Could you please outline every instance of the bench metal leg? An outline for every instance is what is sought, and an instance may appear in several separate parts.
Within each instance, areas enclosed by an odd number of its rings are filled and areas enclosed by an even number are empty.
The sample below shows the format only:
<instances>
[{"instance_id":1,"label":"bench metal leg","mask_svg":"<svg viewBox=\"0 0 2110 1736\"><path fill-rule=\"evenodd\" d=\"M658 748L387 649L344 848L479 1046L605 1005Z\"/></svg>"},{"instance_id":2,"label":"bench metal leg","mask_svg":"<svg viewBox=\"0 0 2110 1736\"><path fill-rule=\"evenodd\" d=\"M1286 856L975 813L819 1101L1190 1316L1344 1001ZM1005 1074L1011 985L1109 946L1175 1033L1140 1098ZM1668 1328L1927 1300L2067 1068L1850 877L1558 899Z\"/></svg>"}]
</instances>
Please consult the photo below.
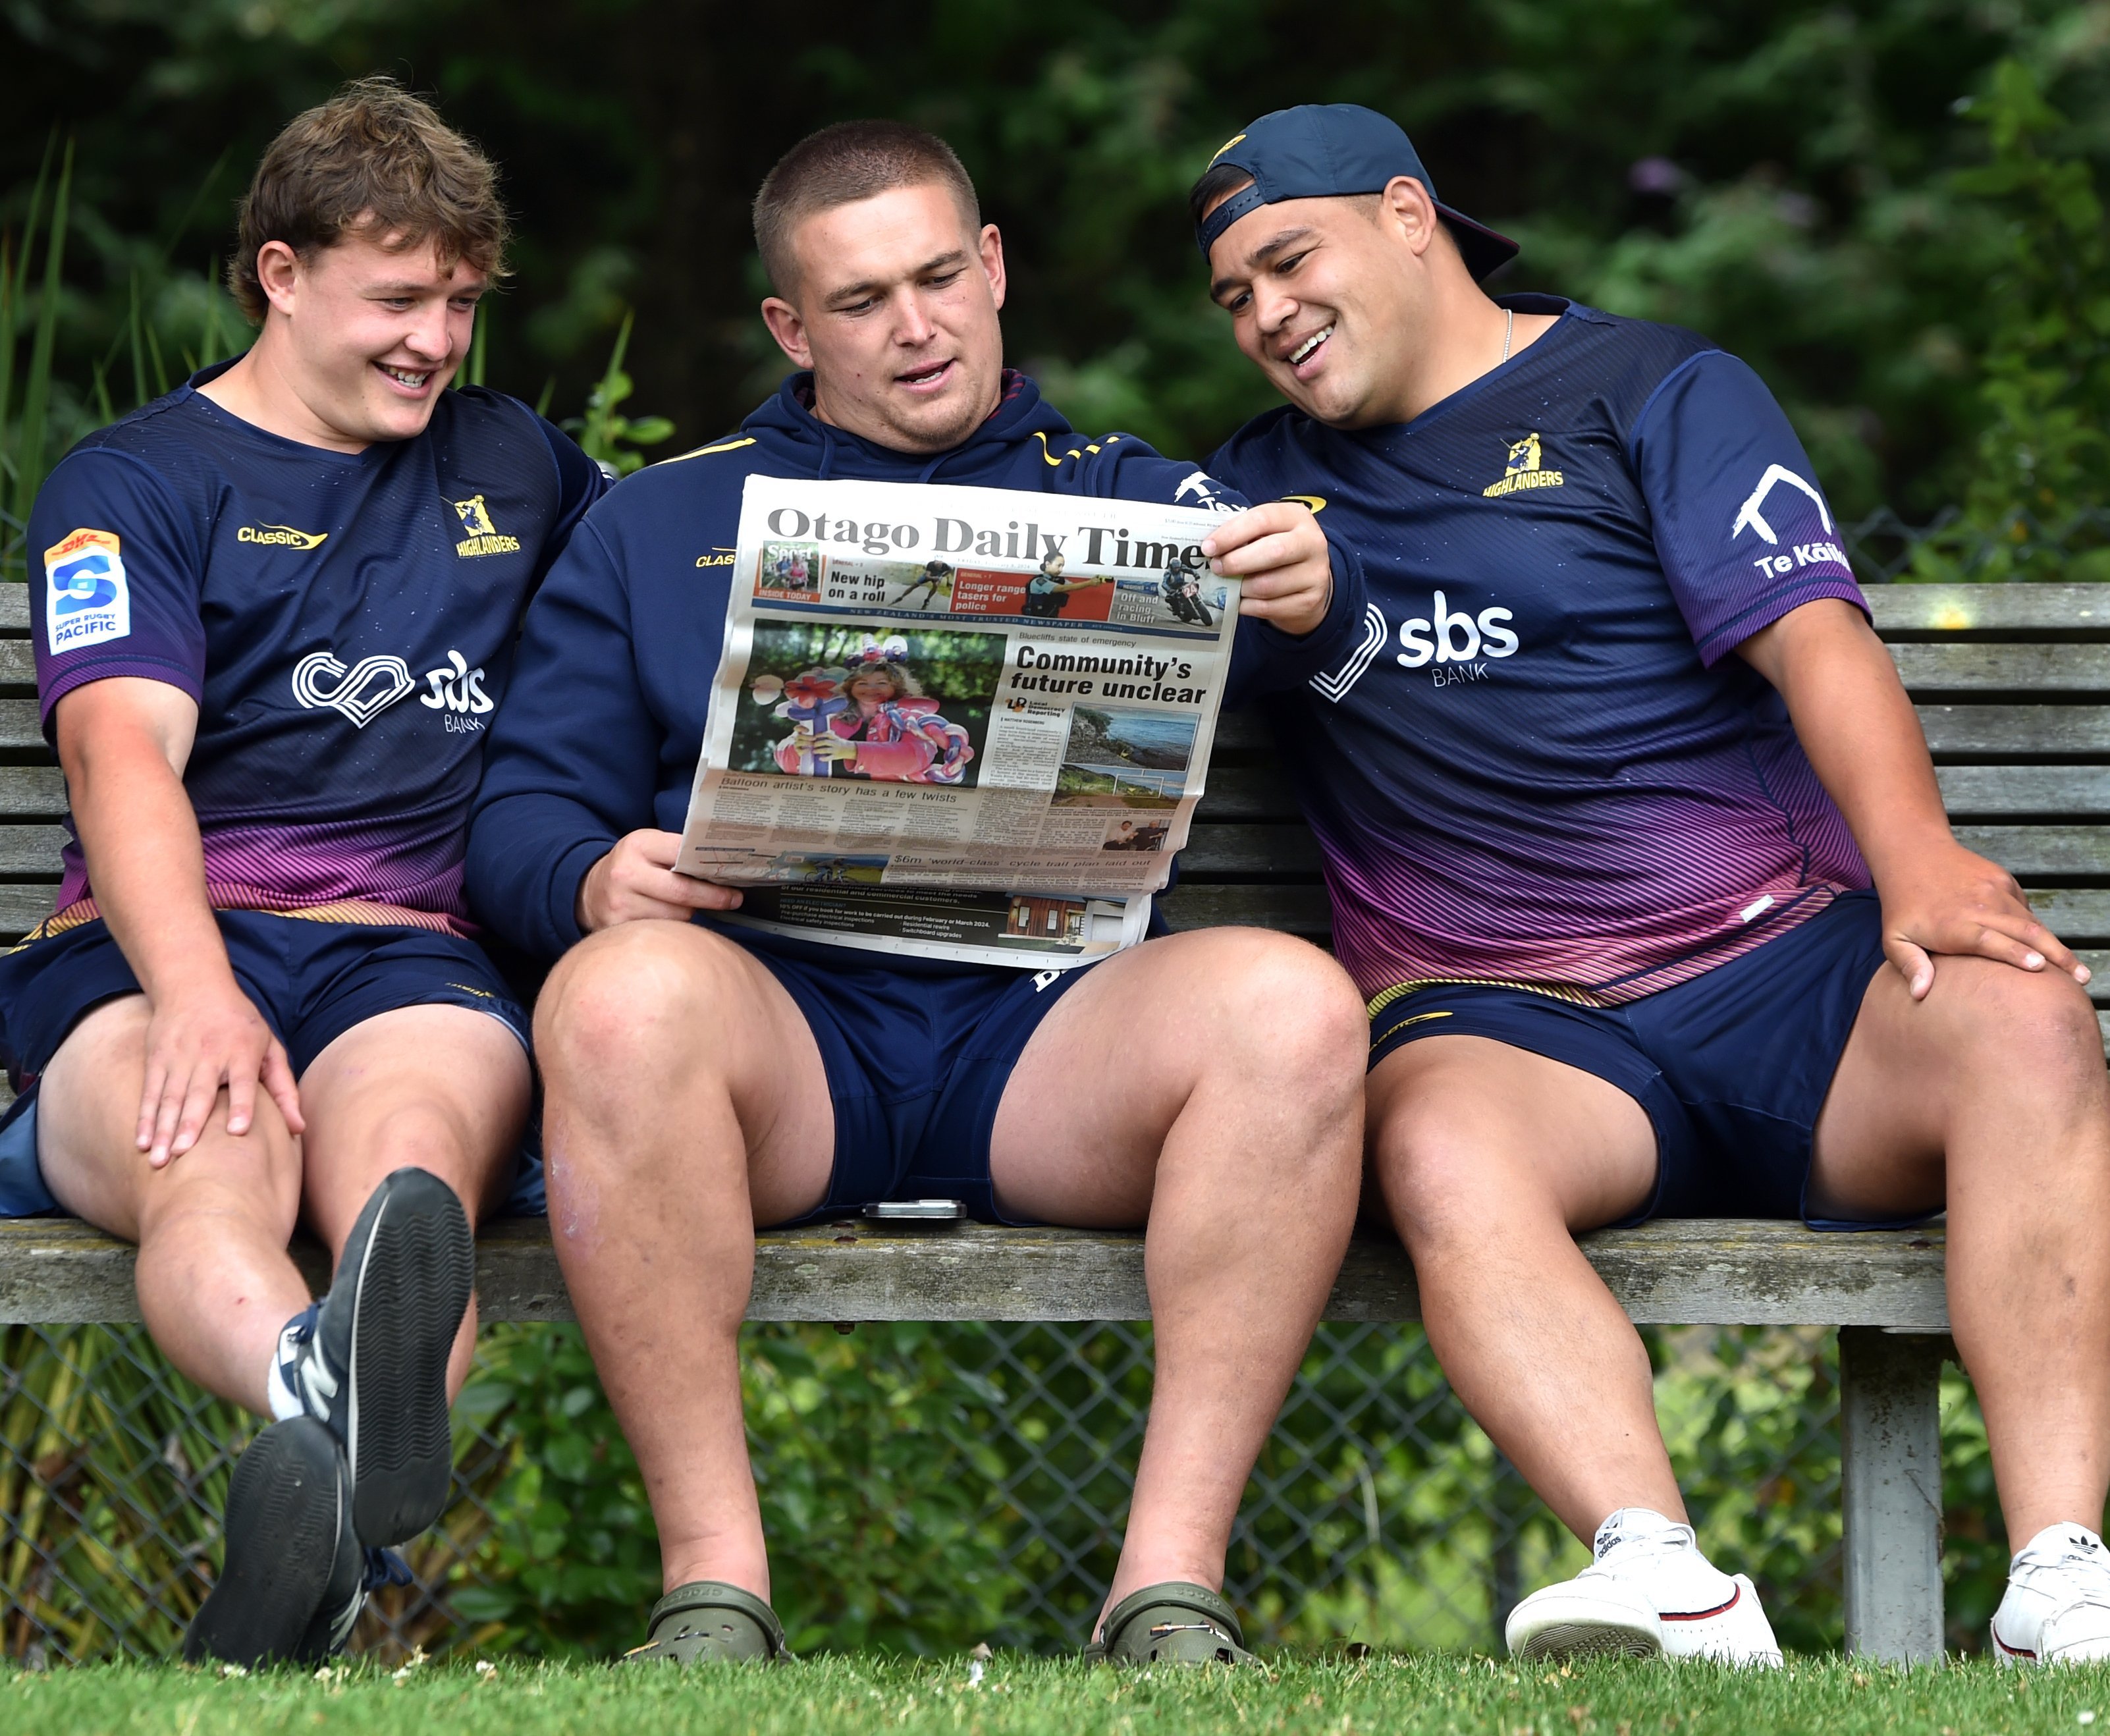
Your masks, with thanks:
<instances>
[{"instance_id":1,"label":"bench metal leg","mask_svg":"<svg viewBox=\"0 0 2110 1736\"><path fill-rule=\"evenodd\" d=\"M1943 1593L1940 1568L1940 1530L1942 1511L1938 1407L1940 1368L1949 1343L1943 1335L1892 1334L1872 1327L1844 1327L1839 1331L1846 1648L1849 1654L1907 1664L1939 1663L1944 1651Z\"/></svg>"}]
</instances>

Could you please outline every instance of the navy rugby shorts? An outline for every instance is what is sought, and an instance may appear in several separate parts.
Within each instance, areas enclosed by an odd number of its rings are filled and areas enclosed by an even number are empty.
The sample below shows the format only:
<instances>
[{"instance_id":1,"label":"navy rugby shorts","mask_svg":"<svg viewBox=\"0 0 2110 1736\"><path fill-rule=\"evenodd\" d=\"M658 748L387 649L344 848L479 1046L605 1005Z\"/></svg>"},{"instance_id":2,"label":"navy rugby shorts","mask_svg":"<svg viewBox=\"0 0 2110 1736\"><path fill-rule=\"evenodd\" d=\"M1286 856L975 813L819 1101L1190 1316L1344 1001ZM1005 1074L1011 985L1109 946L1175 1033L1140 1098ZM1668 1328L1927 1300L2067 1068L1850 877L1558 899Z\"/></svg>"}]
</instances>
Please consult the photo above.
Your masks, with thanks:
<instances>
[{"instance_id":1,"label":"navy rugby shorts","mask_svg":"<svg viewBox=\"0 0 2110 1736\"><path fill-rule=\"evenodd\" d=\"M804 1013L822 1054L833 1106L835 1132L832 1178L826 1200L805 1222L897 1199L957 1198L980 1222L1017 1224L997 1206L990 1173L989 1140L1002 1096L1021 1054L1048 1013L1093 966L1036 972L1004 966L932 968L929 963L709 923L713 931L737 942L770 971Z\"/></svg>"},{"instance_id":2,"label":"navy rugby shorts","mask_svg":"<svg viewBox=\"0 0 2110 1736\"><path fill-rule=\"evenodd\" d=\"M296 1078L343 1031L381 1013L413 1005L452 1004L484 1012L507 1026L526 1049L531 1043L530 1018L478 945L457 935L414 927L325 922L261 912L228 910L215 913L237 981L287 1049ZM100 918L0 954L0 1051L20 1094L0 1126L0 1217L58 1210L37 1165L34 1082L79 1021L102 1002L140 991L138 982L105 923Z\"/></svg>"},{"instance_id":3,"label":"navy rugby shorts","mask_svg":"<svg viewBox=\"0 0 2110 1736\"><path fill-rule=\"evenodd\" d=\"M1818 914L1732 961L1687 981L1616 1008L1583 1008L1523 989L1468 984L1431 985L1385 1004L1372 1022L1371 1067L1410 1040L1445 1035L1480 1036L1547 1057L1602 1077L1637 1100L1648 1114L1658 1139L1659 1172L1655 1196L1629 1224L1655 1217L1744 1217L1801 1220L1818 1229L1894 1228L1922 1217L1872 1221L1809 1218L1805 1195L1815 1126L1869 984L1885 965L1877 896L1868 891L1844 893Z\"/></svg>"}]
</instances>

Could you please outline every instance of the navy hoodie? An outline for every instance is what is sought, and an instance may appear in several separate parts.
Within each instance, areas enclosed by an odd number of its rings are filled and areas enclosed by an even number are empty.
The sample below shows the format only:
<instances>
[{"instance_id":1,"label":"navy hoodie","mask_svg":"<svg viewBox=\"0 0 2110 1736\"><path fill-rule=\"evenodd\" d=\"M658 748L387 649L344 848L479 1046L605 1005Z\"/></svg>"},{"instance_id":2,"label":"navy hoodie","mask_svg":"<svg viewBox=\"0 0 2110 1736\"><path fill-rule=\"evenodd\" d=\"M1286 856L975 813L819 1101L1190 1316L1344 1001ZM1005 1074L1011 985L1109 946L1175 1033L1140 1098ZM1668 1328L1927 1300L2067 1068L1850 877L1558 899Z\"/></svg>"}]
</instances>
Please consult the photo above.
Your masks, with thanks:
<instances>
[{"instance_id":1,"label":"navy hoodie","mask_svg":"<svg viewBox=\"0 0 2110 1736\"><path fill-rule=\"evenodd\" d=\"M581 879L623 834L647 827L678 832L684 824L721 648L743 487L747 477L953 483L1171 504L1184 483L1191 505L1198 472L1124 434L1085 441L1043 398L1030 378L1007 370L999 407L960 446L937 455L901 454L822 422L811 411L811 374L795 374L730 437L637 473L607 495L583 520L528 611L509 694L489 738L469 844L468 884L472 909L505 939L539 959L552 959L582 938L573 913ZM1251 618L1238 623L1228 699L1234 704L1295 685L1342 660L1360 632L1364 611L1359 564L1333 546L1334 593L1325 621L1301 640ZM1207 496L1236 506L1243 503L1204 476Z\"/></svg>"}]
</instances>

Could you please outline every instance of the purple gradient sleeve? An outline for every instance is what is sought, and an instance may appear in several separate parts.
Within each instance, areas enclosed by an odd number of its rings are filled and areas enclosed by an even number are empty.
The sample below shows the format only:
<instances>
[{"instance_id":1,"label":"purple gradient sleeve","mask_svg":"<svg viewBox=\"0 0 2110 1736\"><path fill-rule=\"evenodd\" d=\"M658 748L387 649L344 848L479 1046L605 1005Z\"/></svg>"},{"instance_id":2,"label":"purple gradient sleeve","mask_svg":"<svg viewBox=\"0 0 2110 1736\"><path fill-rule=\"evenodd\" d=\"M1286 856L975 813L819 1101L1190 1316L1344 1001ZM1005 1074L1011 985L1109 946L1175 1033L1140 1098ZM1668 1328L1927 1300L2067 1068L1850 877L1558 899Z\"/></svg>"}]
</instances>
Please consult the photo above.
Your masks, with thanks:
<instances>
[{"instance_id":1,"label":"purple gradient sleeve","mask_svg":"<svg viewBox=\"0 0 2110 1736\"><path fill-rule=\"evenodd\" d=\"M89 447L66 458L40 489L29 520L30 610L41 715L47 738L52 737L52 710L66 692L96 680L125 675L160 680L202 700L206 641L198 603L204 560L192 526L158 476L128 454Z\"/></svg>"},{"instance_id":2,"label":"purple gradient sleeve","mask_svg":"<svg viewBox=\"0 0 2110 1736\"><path fill-rule=\"evenodd\" d=\"M1705 663L1711 666L1750 636L1807 601L1834 596L1868 609L1848 562L1841 534L1800 442L1772 394L1747 364L1714 350L1695 356L1664 378L1644 406L1630 435L1629 458L1650 510L1659 556L1673 596Z\"/></svg>"}]
</instances>

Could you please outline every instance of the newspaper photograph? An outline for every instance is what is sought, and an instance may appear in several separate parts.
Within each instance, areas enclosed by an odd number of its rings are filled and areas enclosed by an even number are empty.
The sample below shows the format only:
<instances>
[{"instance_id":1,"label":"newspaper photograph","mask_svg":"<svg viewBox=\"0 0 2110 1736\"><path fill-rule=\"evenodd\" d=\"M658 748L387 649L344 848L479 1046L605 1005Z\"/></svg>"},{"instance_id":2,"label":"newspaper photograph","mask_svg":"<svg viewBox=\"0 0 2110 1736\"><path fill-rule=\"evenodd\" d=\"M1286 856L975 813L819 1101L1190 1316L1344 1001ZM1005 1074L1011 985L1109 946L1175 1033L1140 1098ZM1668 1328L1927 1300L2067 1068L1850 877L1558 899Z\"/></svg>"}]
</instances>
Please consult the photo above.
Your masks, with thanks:
<instances>
[{"instance_id":1,"label":"newspaper photograph","mask_svg":"<svg viewBox=\"0 0 2110 1736\"><path fill-rule=\"evenodd\" d=\"M1210 510L971 487L750 477L745 486L724 637L678 863L682 873L743 890L743 906L720 920L849 946L1048 970L1090 963L1141 939L1202 795L1237 621L1238 581L1211 574L1198 546L1219 519Z\"/></svg>"}]
</instances>

